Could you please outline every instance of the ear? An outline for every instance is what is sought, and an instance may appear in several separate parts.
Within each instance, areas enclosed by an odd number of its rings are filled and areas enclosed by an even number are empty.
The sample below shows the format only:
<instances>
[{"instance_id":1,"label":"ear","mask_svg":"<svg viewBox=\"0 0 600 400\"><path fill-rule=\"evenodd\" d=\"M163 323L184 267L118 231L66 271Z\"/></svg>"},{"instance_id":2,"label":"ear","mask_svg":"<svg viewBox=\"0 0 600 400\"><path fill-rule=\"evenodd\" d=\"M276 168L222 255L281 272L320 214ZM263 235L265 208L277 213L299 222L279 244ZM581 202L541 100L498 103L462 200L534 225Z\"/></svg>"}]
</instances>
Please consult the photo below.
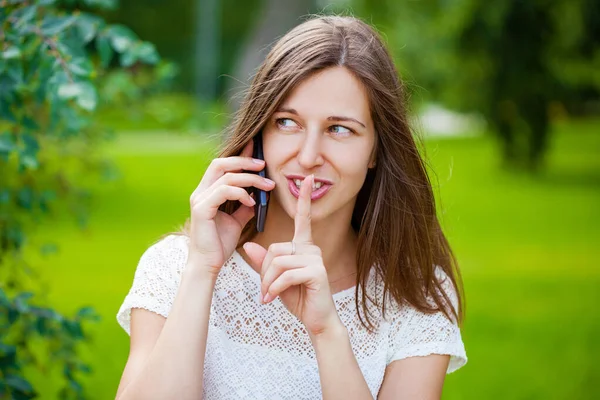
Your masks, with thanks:
<instances>
[{"instance_id":1,"label":"ear","mask_svg":"<svg viewBox=\"0 0 600 400\"><path fill-rule=\"evenodd\" d=\"M373 154L370 161L368 165L368 168L371 169L375 167L376 165L376 159L375 154Z\"/></svg>"},{"instance_id":2,"label":"ear","mask_svg":"<svg viewBox=\"0 0 600 400\"><path fill-rule=\"evenodd\" d=\"M376 143L375 146L374 146L370 157L370 161L368 165L368 168L371 169L375 167L376 165L376 159L377 149L378 147Z\"/></svg>"}]
</instances>

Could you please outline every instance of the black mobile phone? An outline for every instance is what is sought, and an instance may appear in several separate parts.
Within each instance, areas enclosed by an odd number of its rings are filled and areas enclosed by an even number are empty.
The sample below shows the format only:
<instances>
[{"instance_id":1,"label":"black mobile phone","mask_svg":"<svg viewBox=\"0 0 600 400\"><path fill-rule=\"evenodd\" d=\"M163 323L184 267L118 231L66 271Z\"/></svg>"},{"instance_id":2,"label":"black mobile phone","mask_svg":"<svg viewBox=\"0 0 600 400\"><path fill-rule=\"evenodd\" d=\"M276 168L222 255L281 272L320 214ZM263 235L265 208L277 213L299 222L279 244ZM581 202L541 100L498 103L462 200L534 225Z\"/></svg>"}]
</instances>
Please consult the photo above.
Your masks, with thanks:
<instances>
[{"instance_id":1,"label":"black mobile phone","mask_svg":"<svg viewBox=\"0 0 600 400\"><path fill-rule=\"evenodd\" d=\"M254 194L254 199L256 202L255 206L256 226L258 232L263 232L266 218L269 197L269 193L256 187L251 187ZM254 136L253 151L253 158L264 160L262 137L262 132L260 132ZM262 177L266 178L266 166L257 173Z\"/></svg>"}]
</instances>

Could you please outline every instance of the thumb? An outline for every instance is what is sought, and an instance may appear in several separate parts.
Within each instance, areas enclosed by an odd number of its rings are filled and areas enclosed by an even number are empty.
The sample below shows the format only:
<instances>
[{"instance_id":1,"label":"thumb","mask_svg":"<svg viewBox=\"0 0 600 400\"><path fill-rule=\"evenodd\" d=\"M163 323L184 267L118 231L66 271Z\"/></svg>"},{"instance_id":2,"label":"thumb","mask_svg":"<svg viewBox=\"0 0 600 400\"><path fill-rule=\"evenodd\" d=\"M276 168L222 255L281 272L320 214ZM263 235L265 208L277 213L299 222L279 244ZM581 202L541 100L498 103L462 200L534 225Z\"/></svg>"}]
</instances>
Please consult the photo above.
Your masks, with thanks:
<instances>
[{"instance_id":1,"label":"thumb","mask_svg":"<svg viewBox=\"0 0 600 400\"><path fill-rule=\"evenodd\" d=\"M246 253L249 257L251 261L252 266L255 270L260 272L262 268L263 261L268 251L263 247L256 243L252 242L246 242L243 246Z\"/></svg>"},{"instance_id":2,"label":"thumb","mask_svg":"<svg viewBox=\"0 0 600 400\"><path fill-rule=\"evenodd\" d=\"M247 225L254 216L254 207L249 207L243 204L231 215L240 225L242 229Z\"/></svg>"}]
</instances>

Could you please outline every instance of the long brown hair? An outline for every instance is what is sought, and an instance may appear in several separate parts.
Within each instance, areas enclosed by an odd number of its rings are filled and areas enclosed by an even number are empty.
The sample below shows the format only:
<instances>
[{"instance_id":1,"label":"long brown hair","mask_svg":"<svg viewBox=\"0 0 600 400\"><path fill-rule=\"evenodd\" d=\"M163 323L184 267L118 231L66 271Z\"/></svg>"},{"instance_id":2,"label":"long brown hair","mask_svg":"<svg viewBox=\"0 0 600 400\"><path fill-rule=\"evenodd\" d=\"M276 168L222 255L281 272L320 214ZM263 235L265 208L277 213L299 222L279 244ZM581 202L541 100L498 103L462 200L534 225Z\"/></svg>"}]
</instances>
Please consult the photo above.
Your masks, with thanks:
<instances>
[{"instance_id":1,"label":"long brown hair","mask_svg":"<svg viewBox=\"0 0 600 400\"><path fill-rule=\"evenodd\" d=\"M283 100L298 84L315 72L334 66L344 66L362 82L368 93L372 119L376 130L375 160L377 165L368 171L365 182L358 195L351 223L358 236L356 306L359 311L358 294L362 287L362 308L367 320L367 325L358 312L361 323L369 330L373 329L365 299L376 301L366 294L366 283L372 266L384 283L384 295L390 295L400 304L410 304L420 311L426 313L442 312L449 319L454 318L462 327L464 316L464 297L462 280L457 262L438 220L432 186L407 117L407 99L405 87L381 38L374 28L357 18L351 16L313 15L277 41L256 73L241 105L234 117L219 151L219 158L239 155L247 143L260 131ZM450 298L434 274L436 266L441 267L451 281L458 299L458 309L453 308ZM254 218L244 227L237 247L250 240L257 232ZM219 210L232 214L241 204L237 201L226 201ZM179 234L189 234L189 217ZM385 316L386 303L382 302L379 306ZM435 307L426 299L429 294L435 303Z\"/></svg>"}]
</instances>

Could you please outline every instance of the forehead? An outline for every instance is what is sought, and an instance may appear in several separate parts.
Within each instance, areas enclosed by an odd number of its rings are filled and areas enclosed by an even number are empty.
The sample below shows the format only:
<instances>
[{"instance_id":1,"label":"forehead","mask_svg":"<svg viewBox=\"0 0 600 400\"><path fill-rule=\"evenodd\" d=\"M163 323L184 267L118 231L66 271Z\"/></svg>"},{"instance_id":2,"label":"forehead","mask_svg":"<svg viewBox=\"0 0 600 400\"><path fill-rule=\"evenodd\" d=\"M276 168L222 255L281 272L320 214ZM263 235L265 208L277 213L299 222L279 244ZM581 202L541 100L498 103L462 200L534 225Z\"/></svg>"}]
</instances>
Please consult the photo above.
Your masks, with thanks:
<instances>
[{"instance_id":1,"label":"forehead","mask_svg":"<svg viewBox=\"0 0 600 400\"><path fill-rule=\"evenodd\" d=\"M284 100L280 107L293 108L305 116L316 116L343 115L356 118L370 123L370 110L368 96L362 83L344 67L331 67L312 75L301 82Z\"/></svg>"}]
</instances>

